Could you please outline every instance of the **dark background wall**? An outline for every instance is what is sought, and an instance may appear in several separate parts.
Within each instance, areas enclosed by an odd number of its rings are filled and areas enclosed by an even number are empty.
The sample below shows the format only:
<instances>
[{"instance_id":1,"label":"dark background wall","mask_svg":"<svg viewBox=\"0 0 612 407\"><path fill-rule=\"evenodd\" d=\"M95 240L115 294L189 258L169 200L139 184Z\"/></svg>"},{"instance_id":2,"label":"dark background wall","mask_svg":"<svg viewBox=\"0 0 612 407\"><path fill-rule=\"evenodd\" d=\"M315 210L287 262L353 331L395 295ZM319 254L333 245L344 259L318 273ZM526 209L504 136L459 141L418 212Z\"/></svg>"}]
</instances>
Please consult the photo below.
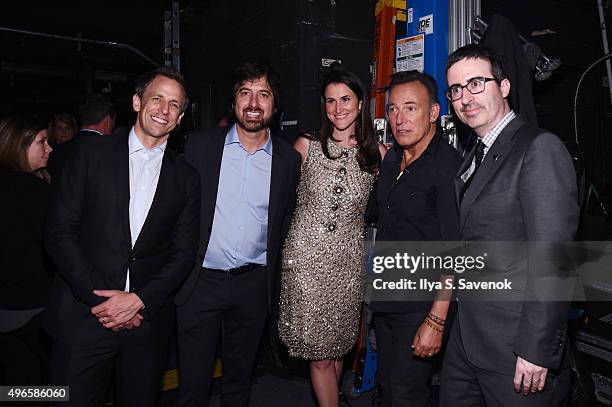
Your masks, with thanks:
<instances>
[{"instance_id":1,"label":"dark background wall","mask_svg":"<svg viewBox=\"0 0 612 407\"><path fill-rule=\"evenodd\" d=\"M269 62L280 72L283 84L282 119L287 137L291 140L299 131L315 129L319 127L319 82L326 69L321 66L321 58L340 59L369 85L375 0L182 0L181 4L181 61L189 92L194 104L184 120L182 134L194 127L211 127L228 110L231 93L231 72L239 62L255 58ZM108 91L119 110L119 123L128 124L133 120L130 103L133 82L135 77L153 66L130 51L105 46L76 43L0 31L0 38L3 48L0 59L0 109L2 113L32 111L48 115L60 111L76 112L78 105L89 91ZM595 1L565 0L482 0L482 16L487 19L496 12L508 17L522 35L540 45L546 55L560 57L562 65L549 80L534 83L534 95L541 126L553 131L570 144L573 139L572 103L578 77L590 63L603 54L600 26ZM170 8L170 0L153 1L61 3L34 7L26 2L5 7L0 15L0 26L130 44L160 63L163 59L163 11ZM612 149L610 131L612 127L608 89L604 84L605 70L603 64L587 78L581 93L579 108L580 140L589 177L602 196L610 195L612 187L612 160L606 160ZM545 31L549 34L532 36L533 31Z\"/></svg>"}]
</instances>

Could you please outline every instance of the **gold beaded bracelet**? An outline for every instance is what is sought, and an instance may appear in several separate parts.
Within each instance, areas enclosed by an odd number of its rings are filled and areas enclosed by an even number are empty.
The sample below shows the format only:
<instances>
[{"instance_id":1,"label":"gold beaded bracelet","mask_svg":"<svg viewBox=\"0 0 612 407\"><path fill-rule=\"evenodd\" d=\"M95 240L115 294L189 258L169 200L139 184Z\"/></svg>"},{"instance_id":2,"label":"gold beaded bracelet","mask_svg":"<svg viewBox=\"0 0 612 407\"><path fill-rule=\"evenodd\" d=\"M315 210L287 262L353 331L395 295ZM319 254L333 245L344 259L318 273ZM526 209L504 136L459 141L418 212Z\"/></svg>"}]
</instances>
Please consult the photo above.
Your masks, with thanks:
<instances>
[{"instance_id":1,"label":"gold beaded bracelet","mask_svg":"<svg viewBox=\"0 0 612 407\"><path fill-rule=\"evenodd\" d=\"M429 327L436 331L440 333L443 333L444 329L443 327L431 322L430 320L426 318L424 321Z\"/></svg>"},{"instance_id":2,"label":"gold beaded bracelet","mask_svg":"<svg viewBox=\"0 0 612 407\"><path fill-rule=\"evenodd\" d=\"M443 326L445 325L445 320L431 313L428 313L427 316L431 321L440 325Z\"/></svg>"}]
</instances>

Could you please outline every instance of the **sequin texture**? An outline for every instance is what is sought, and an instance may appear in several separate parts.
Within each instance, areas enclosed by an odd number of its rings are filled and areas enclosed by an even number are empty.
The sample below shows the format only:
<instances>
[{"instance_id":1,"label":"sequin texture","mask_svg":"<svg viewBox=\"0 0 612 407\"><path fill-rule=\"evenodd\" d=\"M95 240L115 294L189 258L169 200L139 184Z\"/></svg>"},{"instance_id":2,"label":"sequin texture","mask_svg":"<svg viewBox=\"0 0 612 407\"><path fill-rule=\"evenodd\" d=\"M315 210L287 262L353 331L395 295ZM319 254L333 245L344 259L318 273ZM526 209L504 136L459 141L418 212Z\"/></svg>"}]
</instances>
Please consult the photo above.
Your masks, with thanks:
<instances>
[{"instance_id":1,"label":"sequin texture","mask_svg":"<svg viewBox=\"0 0 612 407\"><path fill-rule=\"evenodd\" d=\"M339 159L329 160L323 153L319 142L311 140L307 159L303 166L297 193L297 203L294 216L283 251L279 323L279 337L288 348L290 356L313 360L330 359L342 357L354 346L357 336L363 288L364 262L364 212L374 179L372 174L361 171L355 157L358 149L338 147L333 141L329 143L330 155Z\"/></svg>"}]
</instances>

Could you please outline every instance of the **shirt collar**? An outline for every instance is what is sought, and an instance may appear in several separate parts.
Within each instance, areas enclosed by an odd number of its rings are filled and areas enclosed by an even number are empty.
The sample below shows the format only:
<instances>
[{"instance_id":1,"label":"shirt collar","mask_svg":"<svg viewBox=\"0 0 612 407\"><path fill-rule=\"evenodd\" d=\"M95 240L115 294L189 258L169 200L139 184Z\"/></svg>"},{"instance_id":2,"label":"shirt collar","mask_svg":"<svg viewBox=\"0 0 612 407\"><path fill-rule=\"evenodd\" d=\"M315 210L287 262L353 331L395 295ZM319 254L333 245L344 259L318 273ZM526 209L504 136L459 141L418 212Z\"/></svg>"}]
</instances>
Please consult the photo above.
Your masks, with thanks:
<instances>
[{"instance_id":1,"label":"shirt collar","mask_svg":"<svg viewBox=\"0 0 612 407\"><path fill-rule=\"evenodd\" d=\"M100 135L104 135L103 133L97 130L92 129L88 128L82 128L81 131L84 131L96 133Z\"/></svg>"},{"instance_id":2,"label":"shirt collar","mask_svg":"<svg viewBox=\"0 0 612 407\"><path fill-rule=\"evenodd\" d=\"M132 127L129 133L128 142L129 155L142 150L150 152L159 152L164 153L167 145L167 141L160 145L151 149L146 149L143 145L140 140L137 136L135 132L134 127Z\"/></svg>"},{"instance_id":3,"label":"shirt collar","mask_svg":"<svg viewBox=\"0 0 612 407\"><path fill-rule=\"evenodd\" d=\"M493 144L499 135L509 122L516 117L516 115L513 110L510 110L498 123L481 138L481 140L485 146L486 149L489 149Z\"/></svg>"},{"instance_id":4,"label":"shirt collar","mask_svg":"<svg viewBox=\"0 0 612 407\"><path fill-rule=\"evenodd\" d=\"M235 123L229 130L225 140L225 146L236 143L240 145L240 147L244 149L243 145L240 142L236 127ZM268 155L272 156L272 140L269 128L267 130L267 139L265 143L260 147L256 151L264 150Z\"/></svg>"},{"instance_id":5,"label":"shirt collar","mask_svg":"<svg viewBox=\"0 0 612 407\"><path fill-rule=\"evenodd\" d=\"M442 138L441 129L436 125L435 133L434 134L428 145L418 158L414 162L424 160L430 161L435 157L438 150L439 143L441 138ZM399 153L399 160L400 162L403 155L403 149L396 143L395 147Z\"/></svg>"}]
</instances>

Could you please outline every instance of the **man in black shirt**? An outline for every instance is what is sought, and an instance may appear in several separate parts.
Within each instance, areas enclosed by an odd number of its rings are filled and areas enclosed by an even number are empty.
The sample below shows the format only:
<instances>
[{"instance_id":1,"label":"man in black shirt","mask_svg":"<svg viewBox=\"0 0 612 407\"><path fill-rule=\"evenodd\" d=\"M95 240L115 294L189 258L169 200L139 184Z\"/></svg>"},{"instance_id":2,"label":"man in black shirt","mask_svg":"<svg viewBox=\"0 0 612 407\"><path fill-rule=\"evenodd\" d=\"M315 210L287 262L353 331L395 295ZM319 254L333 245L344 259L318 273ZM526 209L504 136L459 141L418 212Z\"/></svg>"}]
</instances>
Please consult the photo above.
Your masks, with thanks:
<instances>
[{"instance_id":1,"label":"man in black shirt","mask_svg":"<svg viewBox=\"0 0 612 407\"><path fill-rule=\"evenodd\" d=\"M437 87L435 80L431 76L415 71L394 73L388 89L388 119L397 144L389 150L382 164L371 207L377 214L377 241L449 241L458 240L458 214L455 201L453 180L461 162L461 157L449 144L444 141L436 124L440 109L436 99ZM430 392L428 384L432 370L432 358L440 349L450 298L435 301L380 301L372 303L375 319L379 368L378 379L383 391L383 406L430 406Z\"/></svg>"}]
</instances>

